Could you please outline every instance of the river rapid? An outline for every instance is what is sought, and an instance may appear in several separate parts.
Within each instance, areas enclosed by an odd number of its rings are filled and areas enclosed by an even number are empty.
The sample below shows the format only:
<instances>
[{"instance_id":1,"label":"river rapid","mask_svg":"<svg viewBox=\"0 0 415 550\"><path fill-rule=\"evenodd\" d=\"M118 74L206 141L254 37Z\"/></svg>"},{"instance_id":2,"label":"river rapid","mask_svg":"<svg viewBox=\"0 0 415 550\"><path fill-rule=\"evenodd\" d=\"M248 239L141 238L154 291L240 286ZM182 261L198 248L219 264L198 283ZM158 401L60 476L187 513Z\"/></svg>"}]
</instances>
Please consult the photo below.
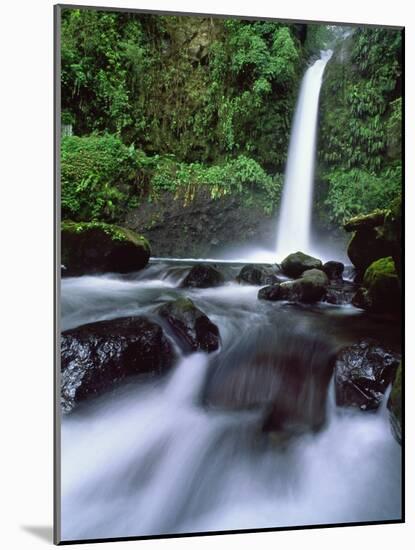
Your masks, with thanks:
<instances>
[{"instance_id":1,"label":"river rapid","mask_svg":"<svg viewBox=\"0 0 415 550\"><path fill-rule=\"evenodd\" d=\"M322 395L314 392L315 374L324 346L336 349L363 336L373 336L393 347L399 346L399 330L373 320L355 307L324 304L305 306L257 300L258 287L234 282L241 265L228 263L219 266L226 278L221 286L204 289L181 288L180 284L191 266L185 262L152 261L143 271L126 275L107 274L63 279L61 291L61 330L100 320L133 315L153 316L155 307L179 296L187 296L219 327L222 343L219 351L209 354L198 352L179 356L174 368L161 379L132 378L100 397L87 401L62 418L61 448L62 540L69 540L267 528L322 524L392 520L401 518L401 449L392 436L385 403L375 414L336 408L332 379ZM291 349L299 351L308 393L323 401L325 419L320 429L300 429L278 434L264 430L264 410L261 406L243 408L211 406L205 396L214 372L238 372L238 366L252 347L270 339L276 355ZM308 402L297 395L296 411L306 418ZM266 385L270 382L266 377L256 383ZM228 385L222 388L225 393L234 390Z\"/></svg>"}]
</instances>

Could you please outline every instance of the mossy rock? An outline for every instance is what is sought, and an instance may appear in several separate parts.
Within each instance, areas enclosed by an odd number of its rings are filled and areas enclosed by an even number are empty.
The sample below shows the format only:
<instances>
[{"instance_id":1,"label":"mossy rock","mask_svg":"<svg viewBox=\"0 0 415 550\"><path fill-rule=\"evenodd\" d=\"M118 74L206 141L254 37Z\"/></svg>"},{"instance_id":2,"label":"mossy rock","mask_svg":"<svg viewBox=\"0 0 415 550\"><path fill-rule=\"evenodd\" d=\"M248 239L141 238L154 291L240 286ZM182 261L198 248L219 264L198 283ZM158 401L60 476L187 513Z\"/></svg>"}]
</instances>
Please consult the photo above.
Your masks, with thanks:
<instances>
[{"instance_id":1,"label":"mossy rock","mask_svg":"<svg viewBox=\"0 0 415 550\"><path fill-rule=\"evenodd\" d=\"M394 260L399 279L401 281L402 267L402 198L398 197L392 204L385 217L384 226L384 238L391 250L390 254L391 254Z\"/></svg>"},{"instance_id":2,"label":"mossy rock","mask_svg":"<svg viewBox=\"0 0 415 550\"><path fill-rule=\"evenodd\" d=\"M385 210L375 210L369 214L356 216L351 218L344 223L344 229L349 232L354 231L365 229L371 229L383 225L387 211Z\"/></svg>"},{"instance_id":3,"label":"mossy rock","mask_svg":"<svg viewBox=\"0 0 415 550\"><path fill-rule=\"evenodd\" d=\"M281 266L283 273L289 277L296 278L301 276L303 272L307 270L314 269L322 269L323 265L321 261L318 259L298 251L289 255L282 261Z\"/></svg>"},{"instance_id":4,"label":"mossy rock","mask_svg":"<svg viewBox=\"0 0 415 550\"><path fill-rule=\"evenodd\" d=\"M399 443L401 443L402 421L402 363L400 363L396 373L391 392L387 405L390 412L391 423L392 427L392 431L395 437Z\"/></svg>"},{"instance_id":5,"label":"mossy rock","mask_svg":"<svg viewBox=\"0 0 415 550\"><path fill-rule=\"evenodd\" d=\"M370 304L369 309L375 312L395 312L400 310L401 300L399 282L393 258L389 256L378 260L372 263L365 272L363 281L363 285L367 292Z\"/></svg>"},{"instance_id":6,"label":"mossy rock","mask_svg":"<svg viewBox=\"0 0 415 550\"><path fill-rule=\"evenodd\" d=\"M274 284L263 288L258 293L258 299L273 301L284 300L306 303L313 303L319 301L324 297L329 281L327 275L322 271L318 269L311 269L305 271L299 279Z\"/></svg>"},{"instance_id":7,"label":"mossy rock","mask_svg":"<svg viewBox=\"0 0 415 550\"><path fill-rule=\"evenodd\" d=\"M390 256L391 254L391 248L388 242L385 240L383 232L383 227L378 227L374 228L366 228L357 230L353 235L348 246L347 253L352 263L361 275L368 268L371 263L383 257Z\"/></svg>"},{"instance_id":8,"label":"mossy rock","mask_svg":"<svg viewBox=\"0 0 415 550\"><path fill-rule=\"evenodd\" d=\"M61 225L61 262L65 268L64 274L69 276L95 273L112 272L125 273L142 269L147 264L150 257L150 247L148 242L145 238L126 228L100 222L83 222L63 221Z\"/></svg>"}]
</instances>

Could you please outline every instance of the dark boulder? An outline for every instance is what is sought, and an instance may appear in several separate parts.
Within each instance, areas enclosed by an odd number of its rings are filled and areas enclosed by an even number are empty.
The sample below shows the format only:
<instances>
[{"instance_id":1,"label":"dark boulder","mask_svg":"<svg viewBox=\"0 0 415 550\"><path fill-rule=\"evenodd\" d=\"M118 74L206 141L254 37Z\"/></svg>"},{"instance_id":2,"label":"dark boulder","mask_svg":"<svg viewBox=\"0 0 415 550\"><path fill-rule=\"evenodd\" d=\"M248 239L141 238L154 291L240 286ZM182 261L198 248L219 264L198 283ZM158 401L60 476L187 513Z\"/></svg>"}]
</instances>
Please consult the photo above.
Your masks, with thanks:
<instances>
[{"instance_id":1,"label":"dark boulder","mask_svg":"<svg viewBox=\"0 0 415 550\"><path fill-rule=\"evenodd\" d=\"M368 229L372 229L379 226L383 225L387 211L385 210L376 210L366 215L359 215L351 218L344 223L344 229L349 232L354 231L358 231Z\"/></svg>"},{"instance_id":2,"label":"dark boulder","mask_svg":"<svg viewBox=\"0 0 415 550\"><path fill-rule=\"evenodd\" d=\"M160 316L166 320L169 326L185 351L197 351L199 350L209 352L217 350L220 344L220 336L218 327L199 309L198 309L190 299L186 298L180 298L176 300L162 305L157 311Z\"/></svg>"},{"instance_id":3,"label":"dark boulder","mask_svg":"<svg viewBox=\"0 0 415 550\"><path fill-rule=\"evenodd\" d=\"M288 281L280 284L279 290L281 299L306 303L313 303L319 301L324 297L328 283L328 279L325 273L318 269L305 270L300 278L293 281Z\"/></svg>"},{"instance_id":4,"label":"dark boulder","mask_svg":"<svg viewBox=\"0 0 415 550\"><path fill-rule=\"evenodd\" d=\"M395 378L393 382L392 390L388 402L387 407L390 412L390 416L392 431L396 440L401 444L402 438L402 363L400 363L398 368L396 372Z\"/></svg>"},{"instance_id":5,"label":"dark boulder","mask_svg":"<svg viewBox=\"0 0 415 550\"><path fill-rule=\"evenodd\" d=\"M211 366L203 393L203 400L206 406L222 410L241 411L255 409L262 411L262 430L267 431L284 431L292 433L321 427L325 420L327 388L333 372L335 353L327 338L323 340L295 328L283 325L279 326L253 328L229 349L216 357Z\"/></svg>"},{"instance_id":6,"label":"dark boulder","mask_svg":"<svg viewBox=\"0 0 415 550\"><path fill-rule=\"evenodd\" d=\"M399 280L392 257L386 257L375 261L366 269L363 279L363 285L358 290L354 296L352 302L355 307L361 308L373 313L396 313L400 312L401 304L401 294Z\"/></svg>"},{"instance_id":7,"label":"dark boulder","mask_svg":"<svg viewBox=\"0 0 415 550\"><path fill-rule=\"evenodd\" d=\"M328 283L328 279L325 273L318 269L312 269L304 272L301 278L291 281L287 281L282 283L278 283L262 288L258 293L258 298L271 301L283 300L306 303L313 303L322 299L325 295Z\"/></svg>"},{"instance_id":8,"label":"dark boulder","mask_svg":"<svg viewBox=\"0 0 415 550\"><path fill-rule=\"evenodd\" d=\"M364 339L359 342L343 349L338 354L335 367L335 383L336 403L340 406L360 408L362 410L376 410L382 402L386 390L393 380L400 361L400 355L384 348L376 341L369 339Z\"/></svg>"},{"instance_id":9,"label":"dark boulder","mask_svg":"<svg viewBox=\"0 0 415 550\"><path fill-rule=\"evenodd\" d=\"M291 254L284 259L281 264L281 268L283 273L289 277L296 278L301 276L304 271L312 269L322 269L323 265L321 261L318 259L308 255L301 252L297 252Z\"/></svg>"},{"instance_id":10,"label":"dark boulder","mask_svg":"<svg viewBox=\"0 0 415 550\"><path fill-rule=\"evenodd\" d=\"M150 246L145 238L128 229L114 225L98 222L85 222L79 223L68 221L63 221L61 227L61 245L62 263L65 268L62 275L69 276L107 272L114 272L125 273L142 269L148 263L150 256Z\"/></svg>"},{"instance_id":11,"label":"dark boulder","mask_svg":"<svg viewBox=\"0 0 415 550\"><path fill-rule=\"evenodd\" d=\"M327 261L323 266L323 270L326 274L330 281L331 280L338 281L342 281L342 277L344 270L344 265L342 262L332 261Z\"/></svg>"},{"instance_id":12,"label":"dark boulder","mask_svg":"<svg viewBox=\"0 0 415 550\"><path fill-rule=\"evenodd\" d=\"M400 284L401 284L402 272L402 198L399 196L392 204L385 217L384 226L384 238L388 245L392 257L394 261Z\"/></svg>"},{"instance_id":13,"label":"dark boulder","mask_svg":"<svg viewBox=\"0 0 415 550\"><path fill-rule=\"evenodd\" d=\"M112 388L114 384L130 376L140 374L157 375L161 374L172 365L174 357L171 345L164 335L161 326L142 317L126 317L117 319L107 320L88 324L72 329L64 331L61 338L61 403L64 411L68 412L79 402L102 393Z\"/></svg>"},{"instance_id":14,"label":"dark boulder","mask_svg":"<svg viewBox=\"0 0 415 550\"><path fill-rule=\"evenodd\" d=\"M181 285L183 287L206 288L211 287L218 286L223 283L224 279L223 275L216 269L212 266L208 264L198 264L193 266L183 281Z\"/></svg>"},{"instance_id":15,"label":"dark boulder","mask_svg":"<svg viewBox=\"0 0 415 550\"><path fill-rule=\"evenodd\" d=\"M276 301L281 300L280 289L280 283L276 283L262 288L258 291L258 299L266 300L271 301Z\"/></svg>"},{"instance_id":16,"label":"dark boulder","mask_svg":"<svg viewBox=\"0 0 415 550\"><path fill-rule=\"evenodd\" d=\"M237 277L238 282L243 283L254 285L272 284L280 281L279 280L275 273L275 269L271 266L267 266L251 264L246 264L241 270Z\"/></svg>"},{"instance_id":17,"label":"dark boulder","mask_svg":"<svg viewBox=\"0 0 415 550\"><path fill-rule=\"evenodd\" d=\"M385 240L382 227L358 230L354 233L348 245L347 253L352 263L361 274L368 268L371 263L383 257L390 255L390 244Z\"/></svg>"}]
</instances>

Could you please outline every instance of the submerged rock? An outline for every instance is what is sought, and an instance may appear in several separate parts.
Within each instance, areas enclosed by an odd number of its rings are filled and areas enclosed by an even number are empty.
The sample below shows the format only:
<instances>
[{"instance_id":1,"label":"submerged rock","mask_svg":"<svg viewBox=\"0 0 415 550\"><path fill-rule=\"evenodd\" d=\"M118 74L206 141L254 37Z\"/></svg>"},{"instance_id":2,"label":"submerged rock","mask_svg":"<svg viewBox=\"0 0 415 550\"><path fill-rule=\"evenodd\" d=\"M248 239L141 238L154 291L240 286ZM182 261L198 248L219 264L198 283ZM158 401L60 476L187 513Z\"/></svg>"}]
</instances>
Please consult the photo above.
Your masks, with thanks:
<instances>
[{"instance_id":1,"label":"submerged rock","mask_svg":"<svg viewBox=\"0 0 415 550\"><path fill-rule=\"evenodd\" d=\"M266 266L251 264L246 264L241 270L237 277L238 282L247 283L247 284L256 285L270 284L274 283L279 282L278 278L275 274L275 269L272 268L272 266Z\"/></svg>"},{"instance_id":2,"label":"submerged rock","mask_svg":"<svg viewBox=\"0 0 415 550\"><path fill-rule=\"evenodd\" d=\"M218 349L220 344L220 336L218 327L199 309L195 305L189 298L179 298L160 307L157 311L159 315L165 319L182 347L187 351L198 351L198 350L210 352Z\"/></svg>"},{"instance_id":3,"label":"submerged rock","mask_svg":"<svg viewBox=\"0 0 415 550\"><path fill-rule=\"evenodd\" d=\"M396 372L395 378L393 382L392 390L389 398L387 406L390 412L390 416L392 431L396 440L401 444L402 438L402 363L400 363L398 368Z\"/></svg>"},{"instance_id":4,"label":"submerged rock","mask_svg":"<svg viewBox=\"0 0 415 550\"><path fill-rule=\"evenodd\" d=\"M281 268L284 274L289 277L296 278L300 276L304 271L312 269L322 269L323 265L321 261L318 259L308 255L301 252L297 252L291 254L284 259L281 264Z\"/></svg>"},{"instance_id":5,"label":"submerged rock","mask_svg":"<svg viewBox=\"0 0 415 550\"><path fill-rule=\"evenodd\" d=\"M64 411L69 412L76 404L90 397L98 395L112 388L114 384L132 375L142 374L159 375L171 366L174 358L172 348L159 325L142 317L127 317L91 323L72 329L64 331L61 338L61 404Z\"/></svg>"},{"instance_id":6,"label":"submerged rock","mask_svg":"<svg viewBox=\"0 0 415 550\"><path fill-rule=\"evenodd\" d=\"M362 339L361 341L341 350L337 357L335 367L335 389L337 406L354 407L364 410L376 410L382 402L386 390L393 380L401 358L398 354L384 348L376 341L369 339Z\"/></svg>"},{"instance_id":7,"label":"submerged rock","mask_svg":"<svg viewBox=\"0 0 415 550\"><path fill-rule=\"evenodd\" d=\"M69 276L107 272L114 272L125 273L142 269L148 263L150 256L150 247L148 241L143 237L128 229L114 225L98 222L86 222L78 223L70 221L63 221L61 228L61 240L62 262L66 268L62 275Z\"/></svg>"},{"instance_id":8,"label":"submerged rock","mask_svg":"<svg viewBox=\"0 0 415 550\"><path fill-rule=\"evenodd\" d=\"M263 431L285 431L293 433L321 427L325 420L327 387L332 375L335 357L334 351L330 344L312 335L299 331L294 331L284 326L252 329L235 345L218 356L212 364L203 394L203 400L206 406L226 410L242 410L259 409L262 413Z\"/></svg>"},{"instance_id":9,"label":"submerged rock","mask_svg":"<svg viewBox=\"0 0 415 550\"><path fill-rule=\"evenodd\" d=\"M223 275L216 269L212 266L208 264L198 264L193 266L183 281L181 285L183 287L208 288L209 287L219 286L224 280Z\"/></svg>"},{"instance_id":10,"label":"submerged rock","mask_svg":"<svg viewBox=\"0 0 415 550\"><path fill-rule=\"evenodd\" d=\"M327 261L323 266L323 270L326 274L330 281L331 280L338 281L342 281L342 277L344 270L344 265L342 262L334 261Z\"/></svg>"}]
</instances>

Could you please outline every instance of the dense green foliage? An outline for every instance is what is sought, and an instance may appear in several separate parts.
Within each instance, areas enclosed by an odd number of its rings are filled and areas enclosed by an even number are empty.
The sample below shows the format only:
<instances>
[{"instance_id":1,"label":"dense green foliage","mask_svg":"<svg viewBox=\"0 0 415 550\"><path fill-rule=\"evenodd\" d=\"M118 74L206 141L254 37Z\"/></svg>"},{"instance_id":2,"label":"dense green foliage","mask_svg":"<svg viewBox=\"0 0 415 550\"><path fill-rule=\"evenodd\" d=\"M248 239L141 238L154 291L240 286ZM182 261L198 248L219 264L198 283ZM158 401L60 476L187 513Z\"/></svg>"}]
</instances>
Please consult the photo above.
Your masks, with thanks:
<instances>
[{"instance_id":1,"label":"dense green foliage","mask_svg":"<svg viewBox=\"0 0 415 550\"><path fill-rule=\"evenodd\" d=\"M64 10L62 25L62 107L65 116L73 119L75 133L79 135L105 131L119 134L126 143L133 143L148 154L174 154L179 160L189 162L214 162L234 154L247 154L262 164L270 164L282 171L285 158L290 122L301 71L300 43L292 29L279 23L180 17L121 14L91 10Z\"/></svg>"},{"instance_id":2,"label":"dense green foliage","mask_svg":"<svg viewBox=\"0 0 415 550\"><path fill-rule=\"evenodd\" d=\"M62 138L62 215L77 220L121 221L128 210L145 200L155 201L167 190L186 203L191 202L198 187L205 186L213 198L231 194L239 194L248 205L253 201L269 215L278 208L292 119L300 81L308 60L324 47L334 47L335 53L327 68L322 90L318 174L316 198L320 215L324 222L341 225L345 218L389 205L399 192L401 183L401 33L393 30L356 28L345 40L345 28L322 25L305 25L197 17L155 16L82 9L64 9L62 19L62 123L72 127L74 135Z\"/></svg>"},{"instance_id":3,"label":"dense green foliage","mask_svg":"<svg viewBox=\"0 0 415 550\"><path fill-rule=\"evenodd\" d=\"M62 210L62 217L78 220L106 220L111 221L119 218L127 202L127 195L119 187L129 188L130 194L136 184L139 165L134 149L126 147L117 137L110 135L103 136L92 136L84 138L72 136L62 138L61 156Z\"/></svg>"},{"instance_id":4,"label":"dense green foliage","mask_svg":"<svg viewBox=\"0 0 415 550\"><path fill-rule=\"evenodd\" d=\"M329 218L340 224L345 218L377 208L385 208L401 191L401 137L402 111L401 88L401 32L386 29L358 28L338 47L334 57L328 66L322 93L322 117L319 152L321 180L328 184L325 205L329 207Z\"/></svg>"},{"instance_id":5,"label":"dense green foliage","mask_svg":"<svg viewBox=\"0 0 415 550\"><path fill-rule=\"evenodd\" d=\"M85 137L69 136L62 138L61 176L62 186L62 217L77 220L100 220L113 221L121 218L127 208L135 206L143 196L156 201L161 191L174 191L185 203L190 203L199 185L207 187L212 198L216 198L233 193L240 194L249 202L252 190L262 194L262 205L266 213L272 204L278 203L283 179L278 175L273 178L267 174L257 162L242 155L223 163L211 166L207 166L201 163L187 163L179 162L171 155L147 157L143 152L136 151L132 146L127 148L120 139L112 135L106 135L99 137L94 135Z\"/></svg>"}]
</instances>

